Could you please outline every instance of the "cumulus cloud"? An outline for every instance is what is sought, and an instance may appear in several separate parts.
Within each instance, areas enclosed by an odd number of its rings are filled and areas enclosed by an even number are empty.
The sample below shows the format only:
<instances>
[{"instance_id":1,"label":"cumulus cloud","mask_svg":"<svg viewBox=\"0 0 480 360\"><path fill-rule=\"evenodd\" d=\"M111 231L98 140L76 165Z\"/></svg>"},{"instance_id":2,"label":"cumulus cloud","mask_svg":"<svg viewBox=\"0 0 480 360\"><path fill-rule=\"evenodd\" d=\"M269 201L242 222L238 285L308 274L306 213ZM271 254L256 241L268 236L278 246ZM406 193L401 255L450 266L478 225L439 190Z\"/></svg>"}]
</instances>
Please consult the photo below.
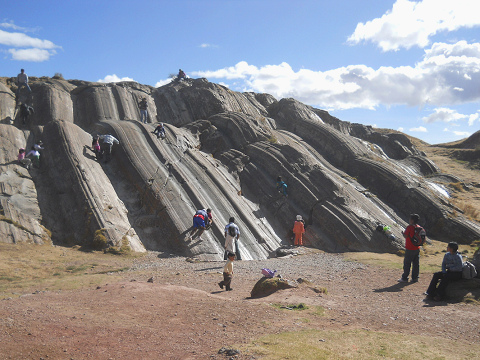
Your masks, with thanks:
<instances>
[{"instance_id":1,"label":"cumulus cloud","mask_svg":"<svg viewBox=\"0 0 480 360\"><path fill-rule=\"evenodd\" d=\"M171 79L166 79L162 80L159 80L155 85L155 87L160 87L169 83L173 80Z\"/></svg>"},{"instance_id":2,"label":"cumulus cloud","mask_svg":"<svg viewBox=\"0 0 480 360\"><path fill-rule=\"evenodd\" d=\"M2 49L2 51L11 55L12 60L25 61L29 61L40 62L49 60L51 56L57 54L56 49L62 48L49 40L32 37L21 32L12 32L0 30L0 44L9 47L8 49ZM24 31L33 31L26 28L20 27L11 22L2 22L0 26L1 27L8 29Z\"/></svg>"},{"instance_id":3,"label":"cumulus cloud","mask_svg":"<svg viewBox=\"0 0 480 360\"><path fill-rule=\"evenodd\" d=\"M457 104L480 101L480 93L478 85L480 81L480 43L469 44L463 40L454 44L436 43L426 50L423 59L413 66L383 67L376 69L363 65L351 65L321 72L304 69L296 71L286 62L275 65L255 66L242 61L233 66L211 71L196 71L191 74L195 76L236 81L235 90L245 91L266 92L278 98L293 97L305 103L329 109L338 110L356 108L374 109L380 105L406 105L414 107L429 105Z\"/></svg>"},{"instance_id":4,"label":"cumulus cloud","mask_svg":"<svg viewBox=\"0 0 480 360\"><path fill-rule=\"evenodd\" d=\"M412 132L428 132L428 131L425 127L421 126L414 128L410 128L409 131Z\"/></svg>"},{"instance_id":5,"label":"cumulus cloud","mask_svg":"<svg viewBox=\"0 0 480 360\"><path fill-rule=\"evenodd\" d=\"M478 0L427 0L419 1L397 0L393 5L391 10L387 11L383 16L363 23L358 23L354 32L347 40L352 44L357 44L363 41L370 41L376 44L384 51L398 50L402 48L408 49L414 46L423 48L429 44L432 36L443 31L454 31L463 28L469 28L480 26L480 19L475 10L478 6Z\"/></svg>"},{"instance_id":6,"label":"cumulus cloud","mask_svg":"<svg viewBox=\"0 0 480 360\"><path fill-rule=\"evenodd\" d=\"M404 132L404 128L402 127L400 127L396 130L400 132Z\"/></svg>"},{"instance_id":7,"label":"cumulus cloud","mask_svg":"<svg viewBox=\"0 0 480 360\"><path fill-rule=\"evenodd\" d=\"M447 108L435 108L433 113L427 116L422 118L423 121L427 123L432 123L440 121L448 123L449 122L454 122L459 120L463 120L468 118L468 115L461 114L459 113L455 110Z\"/></svg>"},{"instance_id":8,"label":"cumulus cloud","mask_svg":"<svg viewBox=\"0 0 480 360\"><path fill-rule=\"evenodd\" d=\"M473 125L476 120L478 120L480 115L480 110L479 112L469 115L468 125L471 126Z\"/></svg>"},{"instance_id":9,"label":"cumulus cloud","mask_svg":"<svg viewBox=\"0 0 480 360\"><path fill-rule=\"evenodd\" d=\"M106 77L98 80L98 82L105 83L119 82L126 81L136 81L131 78L127 77L123 77L121 78L119 77L115 74L111 75L104 76Z\"/></svg>"},{"instance_id":10,"label":"cumulus cloud","mask_svg":"<svg viewBox=\"0 0 480 360\"><path fill-rule=\"evenodd\" d=\"M7 52L11 54L13 60L23 61L42 62L48 60L53 55L57 52L53 50L49 50L34 48L29 49L8 49Z\"/></svg>"}]
</instances>

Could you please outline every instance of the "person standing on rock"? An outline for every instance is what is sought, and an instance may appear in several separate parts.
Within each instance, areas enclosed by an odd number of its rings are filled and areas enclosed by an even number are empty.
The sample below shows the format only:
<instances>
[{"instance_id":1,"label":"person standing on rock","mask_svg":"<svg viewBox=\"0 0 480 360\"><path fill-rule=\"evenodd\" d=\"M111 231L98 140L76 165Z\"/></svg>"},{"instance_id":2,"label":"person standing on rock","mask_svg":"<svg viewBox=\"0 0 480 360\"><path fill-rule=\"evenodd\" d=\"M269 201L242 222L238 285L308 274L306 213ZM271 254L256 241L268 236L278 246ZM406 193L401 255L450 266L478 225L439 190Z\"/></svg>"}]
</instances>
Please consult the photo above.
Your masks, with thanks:
<instances>
[{"instance_id":1,"label":"person standing on rock","mask_svg":"<svg viewBox=\"0 0 480 360\"><path fill-rule=\"evenodd\" d=\"M442 271L434 273L430 284L425 294L428 299L432 299L436 301L440 301L445 298L447 285L452 281L462 279L463 262L462 256L458 251L458 244L455 242L450 242L447 247L447 252L444 256L442 263ZM440 282L437 287L439 280Z\"/></svg>"},{"instance_id":2,"label":"person standing on rock","mask_svg":"<svg viewBox=\"0 0 480 360\"><path fill-rule=\"evenodd\" d=\"M141 101L138 104L140 110L141 118L141 122L145 124L147 123L148 112L147 111L148 106L146 97L143 97Z\"/></svg>"},{"instance_id":3,"label":"person standing on rock","mask_svg":"<svg viewBox=\"0 0 480 360\"><path fill-rule=\"evenodd\" d=\"M98 138L103 139L103 152L106 156L105 160L105 164L111 160L111 155L113 144L119 144L119 141L114 137L110 134L106 134L108 135L102 135Z\"/></svg>"},{"instance_id":4,"label":"person standing on rock","mask_svg":"<svg viewBox=\"0 0 480 360\"><path fill-rule=\"evenodd\" d=\"M223 274L224 280L218 283L219 286L222 290L225 286L226 291L230 291L234 289L231 288L231 282L233 278L233 263L235 259L235 253L229 253L227 254L228 260L224 267Z\"/></svg>"},{"instance_id":5,"label":"person standing on rock","mask_svg":"<svg viewBox=\"0 0 480 360\"><path fill-rule=\"evenodd\" d=\"M28 77L26 73L25 74L24 69L21 69L21 71L17 76L17 90L16 92L17 98L21 88L26 87L29 93L31 93L31 89L28 84Z\"/></svg>"},{"instance_id":6,"label":"person standing on rock","mask_svg":"<svg viewBox=\"0 0 480 360\"><path fill-rule=\"evenodd\" d=\"M415 228L418 226L419 216L418 214L410 214L409 224L405 230L402 234L405 239L405 253L403 270L404 270L402 277L397 281L403 283L407 283L410 272L412 266L412 275L411 282L418 282L419 272L420 247L413 244L411 240L415 234Z\"/></svg>"},{"instance_id":7,"label":"person standing on rock","mask_svg":"<svg viewBox=\"0 0 480 360\"><path fill-rule=\"evenodd\" d=\"M230 253L239 254L238 247L238 242L240 234L239 227L233 222L235 221L234 217L229 217L229 223L225 227L224 233L225 239L225 252L224 259L227 260L227 254Z\"/></svg>"},{"instance_id":8,"label":"person standing on rock","mask_svg":"<svg viewBox=\"0 0 480 360\"><path fill-rule=\"evenodd\" d=\"M303 246L303 233L305 233L304 223L301 215L297 215L296 217L296 221L294 223L293 232L295 235L294 245L297 246Z\"/></svg>"}]
</instances>

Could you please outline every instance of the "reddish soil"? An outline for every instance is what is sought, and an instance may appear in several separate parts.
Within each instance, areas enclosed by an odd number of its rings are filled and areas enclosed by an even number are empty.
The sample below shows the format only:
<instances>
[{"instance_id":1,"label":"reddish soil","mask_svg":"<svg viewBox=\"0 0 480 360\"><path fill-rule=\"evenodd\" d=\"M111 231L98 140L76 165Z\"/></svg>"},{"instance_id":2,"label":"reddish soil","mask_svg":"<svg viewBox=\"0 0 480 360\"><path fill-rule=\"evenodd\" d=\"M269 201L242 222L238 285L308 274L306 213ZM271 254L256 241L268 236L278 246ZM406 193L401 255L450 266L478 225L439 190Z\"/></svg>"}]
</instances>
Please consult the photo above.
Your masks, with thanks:
<instances>
[{"instance_id":1,"label":"reddish soil","mask_svg":"<svg viewBox=\"0 0 480 360\"><path fill-rule=\"evenodd\" d=\"M175 267L157 269L146 275L144 271L126 271L124 280L90 289L30 294L0 302L0 359L226 359L231 357L217 353L222 348L235 349L265 334L312 328L328 330L361 328L376 331L406 333L416 333L474 343L480 341L480 313L478 306L461 303L426 303L422 301L430 276L425 275L415 284L397 284L398 271L381 269L373 266L359 266L341 273L324 275L324 270L312 267L308 279L318 286L327 288L329 294L319 294L307 286L281 291L262 299L249 299L250 291L262 274L241 267L248 262L238 262L232 286L235 290L228 292L220 290L217 283L220 279L221 263L204 263L189 267L183 258L178 260ZM309 322L300 321L306 316L301 312L278 309L268 304L274 303L297 304L301 302L311 306L317 305L325 308L325 316L309 316ZM286 260L291 266L298 262L309 261L310 254ZM242 352L236 359L254 359L253 355ZM146 281L153 274L153 283Z\"/></svg>"}]
</instances>

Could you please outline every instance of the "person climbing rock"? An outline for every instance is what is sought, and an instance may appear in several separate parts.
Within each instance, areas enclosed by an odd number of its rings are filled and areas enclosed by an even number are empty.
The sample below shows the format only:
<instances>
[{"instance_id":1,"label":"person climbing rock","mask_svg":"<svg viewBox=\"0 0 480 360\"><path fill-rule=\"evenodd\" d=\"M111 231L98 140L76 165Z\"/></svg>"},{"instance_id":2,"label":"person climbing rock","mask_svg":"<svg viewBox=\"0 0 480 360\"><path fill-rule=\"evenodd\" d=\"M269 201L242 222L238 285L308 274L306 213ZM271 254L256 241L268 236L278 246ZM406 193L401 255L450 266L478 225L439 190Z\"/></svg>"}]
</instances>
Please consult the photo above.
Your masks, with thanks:
<instances>
[{"instance_id":1,"label":"person climbing rock","mask_svg":"<svg viewBox=\"0 0 480 360\"><path fill-rule=\"evenodd\" d=\"M279 192L280 192L285 196L287 197L288 196L287 191L287 184L283 181L281 176L278 176L277 178L276 187L278 191Z\"/></svg>"},{"instance_id":2,"label":"person climbing rock","mask_svg":"<svg viewBox=\"0 0 480 360\"><path fill-rule=\"evenodd\" d=\"M93 137L92 144L92 150L94 151L97 161L99 161L102 159L103 155L99 141L99 135L95 135L97 136Z\"/></svg>"},{"instance_id":3,"label":"person climbing rock","mask_svg":"<svg viewBox=\"0 0 480 360\"><path fill-rule=\"evenodd\" d=\"M31 161L29 158L25 158L26 152L24 148L20 148L18 154L17 161L18 159L19 164L23 165L27 170L29 169L31 165Z\"/></svg>"},{"instance_id":4,"label":"person climbing rock","mask_svg":"<svg viewBox=\"0 0 480 360\"><path fill-rule=\"evenodd\" d=\"M26 73L25 74L24 69L21 69L21 71L17 76L17 90L16 92L17 98L20 91L23 87L26 87L29 93L31 93L31 89L28 84L28 77Z\"/></svg>"},{"instance_id":5,"label":"person climbing rock","mask_svg":"<svg viewBox=\"0 0 480 360\"><path fill-rule=\"evenodd\" d=\"M190 233L189 238L191 240L195 239L194 235L196 232L196 238L201 241L204 240L200 237L206 229L208 224L210 224L212 220L209 219L209 213L211 217L211 209L201 209L196 211L195 215L193 217L193 227Z\"/></svg>"},{"instance_id":6,"label":"person climbing rock","mask_svg":"<svg viewBox=\"0 0 480 360\"><path fill-rule=\"evenodd\" d=\"M32 106L30 106L25 103L20 103L20 109L19 114L23 124L25 124L29 122L29 118L31 114L34 114L34 110Z\"/></svg>"},{"instance_id":7,"label":"person climbing rock","mask_svg":"<svg viewBox=\"0 0 480 360\"><path fill-rule=\"evenodd\" d=\"M165 128L163 124L164 123L160 123L155 129L152 133L156 135L157 137L157 139L161 137L162 139L165 138Z\"/></svg>"},{"instance_id":8,"label":"person climbing rock","mask_svg":"<svg viewBox=\"0 0 480 360\"><path fill-rule=\"evenodd\" d=\"M143 97L141 101L138 104L140 111L141 119L140 117L141 122L146 124L147 122L148 114L147 110L148 106L146 97Z\"/></svg>"},{"instance_id":9,"label":"person climbing rock","mask_svg":"<svg viewBox=\"0 0 480 360\"><path fill-rule=\"evenodd\" d=\"M295 235L294 245L299 246L303 246L303 233L305 233L304 223L301 215L297 215L296 217L296 221L294 223L293 232Z\"/></svg>"},{"instance_id":10,"label":"person climbing rock","mask_svg":"<svg viewBox=\"0 0 480 360\"><path fill-rule=\"evenodd\" d=\"M26 158L32 157L32 162L35 167L39 168L40 166L40 152L37 150L36 150L34 146L32 146L30 151L29 152L26 156Z\"/></svg>"},{"instance_id":11,"label":"person climbing rock","mask_svg":"<svg viewBox=\"0 0 480 360\"><path fill-rule=\"evenodd\" d=\"M115 137L110 134L106 134L108 135L101 135L99 138L103 140L102 152L105 154L105 163L109 162L111 159L111 155L113 144L119 144L119 142Z\"/></svg>"}]
</instances>

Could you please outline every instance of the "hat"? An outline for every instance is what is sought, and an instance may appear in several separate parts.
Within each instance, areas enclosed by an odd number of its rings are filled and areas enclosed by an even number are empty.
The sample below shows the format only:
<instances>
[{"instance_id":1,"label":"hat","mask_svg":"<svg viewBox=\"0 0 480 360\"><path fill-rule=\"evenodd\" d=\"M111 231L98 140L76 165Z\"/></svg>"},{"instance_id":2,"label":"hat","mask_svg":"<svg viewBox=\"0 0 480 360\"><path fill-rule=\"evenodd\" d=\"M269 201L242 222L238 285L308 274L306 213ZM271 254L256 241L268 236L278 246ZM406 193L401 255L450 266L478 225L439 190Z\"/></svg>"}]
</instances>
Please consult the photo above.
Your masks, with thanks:
<instances>
[{"instance_id":1,"label":"hat","mask_svg":"<svg viewBox=\"0 0 480 360\"><path fill-rule=\"evenodd\" d=\"M300 221L301 219L302 221L302 216L301 215L297 215L296 218L296 220Z\"/></svg>"}]
</instances>

